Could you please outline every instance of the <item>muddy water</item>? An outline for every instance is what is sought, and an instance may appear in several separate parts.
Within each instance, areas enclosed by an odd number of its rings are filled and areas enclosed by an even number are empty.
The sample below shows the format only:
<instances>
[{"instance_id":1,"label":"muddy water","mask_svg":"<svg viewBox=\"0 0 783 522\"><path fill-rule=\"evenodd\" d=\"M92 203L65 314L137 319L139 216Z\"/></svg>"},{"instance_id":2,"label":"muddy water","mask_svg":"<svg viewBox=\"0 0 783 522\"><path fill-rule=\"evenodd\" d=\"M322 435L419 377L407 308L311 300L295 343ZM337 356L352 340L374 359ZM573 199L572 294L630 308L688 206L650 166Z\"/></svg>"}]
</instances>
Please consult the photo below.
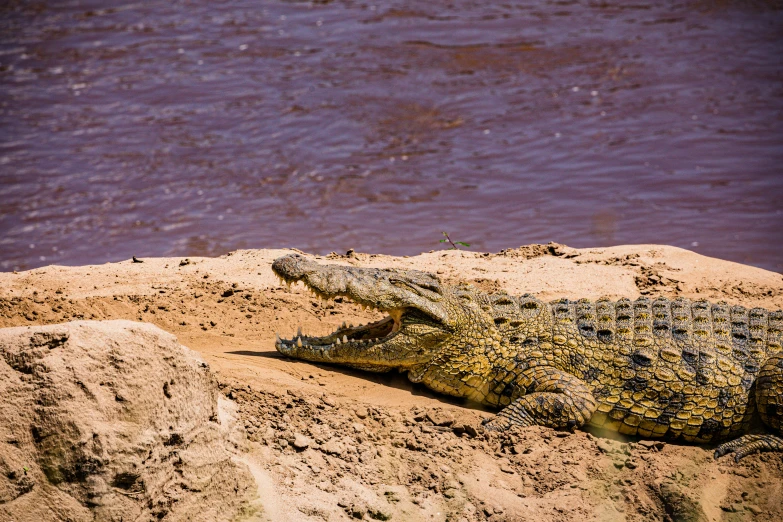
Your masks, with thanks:
<instances>
[{"instance_id":1,"label":"muddy water","mask_svg":"<svg viewBox=\"0 0 783 522\"><path fill-rule=\"evenodd\" d=\"M0 28L0 269L102 262L140 256L220 254L235 248L292 247L323 253L349 249L405 255L440 247L441 230L477 249L493 251L532 242L558 241L576 247L631 243L666 243L783 272L783 12L772 2L596 2L333 2L147 1L134 3L64 1L2 6Z\"/></svg>"}]
</instances>

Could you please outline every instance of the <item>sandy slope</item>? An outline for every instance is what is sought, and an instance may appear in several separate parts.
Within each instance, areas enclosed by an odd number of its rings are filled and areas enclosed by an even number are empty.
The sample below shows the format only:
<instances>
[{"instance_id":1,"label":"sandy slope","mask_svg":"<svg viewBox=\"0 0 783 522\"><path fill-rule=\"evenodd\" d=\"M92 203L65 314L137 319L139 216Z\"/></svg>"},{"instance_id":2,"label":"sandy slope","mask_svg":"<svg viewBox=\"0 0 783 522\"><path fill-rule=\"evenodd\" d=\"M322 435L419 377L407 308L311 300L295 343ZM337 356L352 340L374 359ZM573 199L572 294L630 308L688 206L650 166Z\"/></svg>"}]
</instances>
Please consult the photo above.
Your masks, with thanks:
<instances>
[{"instance_id":1,"label":"sandy slope","mask_svg":"<svg viewBox=\"0 0 783 522\"><path fill-rule=\"evenodd\" d=\"M245 458L257 481L268 520L338 520L353 517L400 520L783 520L783 455L754 455L735 465L731 459L712 460L709 448L620 440L583 432L567 434L537 427L490 439L475 433L483 416L490 415L413 386L401 375L378 375L288 360L278 356L273 347L275 331L290 336L300 324L307 334L325 334L344 321L358 323L378 317L346 302L316 302L301 287L281 288L269 268L272 260L290 250L238 251L220 258L158 259L80 267L47 267L17 274L0 273L0 326L58 323L76 319L129 319L151 322L176 335L181 343L200 352L221 377L223 392L236 401L251 441ZM444 250L407 258L361 254L321 256L320 262L429 270L448 280L468 280L487 290L503 289L515 294L532 293L543 299L590 297L684 296L775 309L783 307L783 275L711 258L673 247L642 245L579 250L557 245L531 245L494 254Z\"/></svg>"}]
</instances>

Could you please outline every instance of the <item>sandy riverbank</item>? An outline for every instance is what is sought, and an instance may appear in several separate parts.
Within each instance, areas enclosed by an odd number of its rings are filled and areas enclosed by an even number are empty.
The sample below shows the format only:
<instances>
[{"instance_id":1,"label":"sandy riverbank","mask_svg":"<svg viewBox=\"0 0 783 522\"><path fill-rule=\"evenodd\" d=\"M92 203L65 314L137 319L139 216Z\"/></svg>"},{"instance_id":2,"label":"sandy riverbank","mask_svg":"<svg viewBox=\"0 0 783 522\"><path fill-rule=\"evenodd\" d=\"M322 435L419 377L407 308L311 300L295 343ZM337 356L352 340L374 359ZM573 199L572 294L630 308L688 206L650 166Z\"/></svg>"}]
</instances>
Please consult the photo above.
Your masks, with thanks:
<instances>
[{"instance_id":1,"label":"sandy riverbank","mask_svg":"<svg viewBox=\"0 0 783 522\"><path fill-rule=\"evenodd\" d=\"M712 460L710 448L635 441L618 441L583 432L568 435L537 427L490 440L473 434L485 414L411 384L403 376L379 375L282 359L273 348L275 332L290 336L300 324L306 333L325 334L344 321L360 323L377 317L347 302L316 302L301 286L281 287L269 268L272 260L290 250L247 250L216 258L161 258L79 267L46 267L26 272L0 274L0 323L2 327L58 323L80 319L127 319L152 323L177 336L179 342L199 352L219 375L222 391L237 404L248 435L247 460L259 485L265 517L271 520L338 520L350 517L401 520L703 520L783 520L783 454L752 455L736 465L731 459ZM407 258L363 254L315 256L322 262L367 266L413 268L435 272L445 280L467 280L488 290L503 289L513 294L532 293L543 299L596 297L680 296L776 309L783 307L783 275L711 258L673 247L641 245L593 249L573 249L558 245L531 245L494 254L444 250Z\"/></svg>"}]
</instances>

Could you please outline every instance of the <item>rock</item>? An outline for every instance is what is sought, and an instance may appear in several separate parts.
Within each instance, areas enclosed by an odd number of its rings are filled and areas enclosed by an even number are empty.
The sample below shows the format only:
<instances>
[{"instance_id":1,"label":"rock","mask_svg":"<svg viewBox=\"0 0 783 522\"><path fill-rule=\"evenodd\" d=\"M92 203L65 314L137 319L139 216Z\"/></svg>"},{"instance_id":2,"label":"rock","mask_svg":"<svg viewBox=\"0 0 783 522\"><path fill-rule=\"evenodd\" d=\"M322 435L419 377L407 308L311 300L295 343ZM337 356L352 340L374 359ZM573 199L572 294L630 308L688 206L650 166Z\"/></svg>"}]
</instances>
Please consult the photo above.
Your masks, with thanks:
<instances>
[{"instance_id":1,"label":"rock","mask_svg":"<svg viewBox=\"0 0 783 522\"><path fill-rule=\"evenodd\" d=\"M454 417L450 413L439 410L431 410L426 413L426 418L436 426L448 426L454 423Z\"/></svg>"},{"instance_id":2,"label":"rock","mask_svg":"<svg viewBox=\"0 0 783 522\"><path fill-rule=\"evenodd\" d=\"M653 450L660 451L665 447L666 443L661 441L651 440L642 440L638 442L639 446L640 446L648 450Z\"/></svg>"},{"instance_id":3,"label":"rock","mask_svg":"<svg viewBox=\"0 0 783 522\"><path fill-rule=\"evenodd\" d=\"M722 510L727 512L734 513L741 512L745 509L743 505L740 501L735 503L729 504L725 504L720 506Z\"/></svg>"},{"instance_id":4,"label":"rock","mask_svg":"<svg viewBox=\"0 0 783 522\"><path fill-rule=\"evenodd\" d=\"M355 414L358 418L363 420L363 419L367 418L368 414L368 409L363 407L359 407L354 410Z\"/></svg>"},{"instance_id":5,"label":"rock","mask_svg":"<svg viewBox=\"0 0 783 522\"><path fill-rule=\"evenodd\" d=\"M757 515L761 514L762 512L761 508L758 506L754 504L744 504L744 509L751 512L752 514Z\"/></svg>"},{"instance_id":6,"label":"rock","mask_svg":"<svg viewBox=\"0 0 783 522\"><path fill-rule=\"evenodd\" d=\"M321 450L326 453L332 455L337 456L341 456L344 450L341 444L337 440L333 439L321 445Z\"/></svg>"},{"instance_id":7,"label":"rock","mask_svg":"<svg viewBox=\"0 0 783 522\"><path fill-rule=\"evenodd\" d=\"M232 404L218 395L217 380L196 353L178 344L175 337L152 325L128 321L82 321L56 325L0 329L0 479L0 520L53 520L188 519L231 520L248 508L258 489L246 467L234 461L230 447L245 436L232 417Z\"/></svg>"},{"instance_id":8,"label":"rock","mask_svg":"<svg viewBox=\"0 0 783 522\"><path fill-rule=\"evenodd\" d=\"M461 419L453 424L452 428L455 433L459 435L464 433L472 437L478 436L480 423L478 421L466 420Z\"/></svg>"},{"instance_id":9,"label":"rock","mask_svg":"<svg viewBox=\"0 0 783 522\"><path fill-rule=\"evenodd\" d=\"M312 441L307 437L299 433L296 433L291 444L298 451L302 451L306 449L310 446Z\"/></svg>"}]
</instances>

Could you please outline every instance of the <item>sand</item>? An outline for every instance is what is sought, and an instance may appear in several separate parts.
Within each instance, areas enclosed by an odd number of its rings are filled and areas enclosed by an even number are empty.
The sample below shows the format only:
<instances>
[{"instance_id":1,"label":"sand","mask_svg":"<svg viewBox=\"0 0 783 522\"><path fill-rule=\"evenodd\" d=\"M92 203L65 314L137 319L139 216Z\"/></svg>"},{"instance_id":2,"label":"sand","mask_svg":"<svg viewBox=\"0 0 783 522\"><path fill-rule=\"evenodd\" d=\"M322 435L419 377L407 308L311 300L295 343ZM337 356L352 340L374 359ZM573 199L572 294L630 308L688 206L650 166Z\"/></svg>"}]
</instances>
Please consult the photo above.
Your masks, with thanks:
<instances>
[{"instance_id":1,"label":"sand","mask_svg":"<svg viewBox=\"0 0 783 522\"><path fill-rule=\"evenodd\" d=\"M235 402L247 436L243 457L257 481L263 520L339 520L352 518L404 520L771 520L783 520L783 454L751 455L736 465L730 457L713 461L711 448L632 439L582 431L563 433L536 427L493 437L482 434L479 422L491 413L433 393L396 374L375 374L285 359L273 349L275 331L290 337L300 324L306 334L326 334L343 322L361 323L381 317L347 302L316 302L301 286L281 287L269 268L273 259L292 251L282 250L242 250L217 258L159 258L81 267L50 266L25 272L0 274L0 326L50 324L76 320L125 319L152 323L175 335L180 343L198 352L217 374L223 395ZM542 299L657 296L699 298L770 309L783 308L783 275L703 256L675 247L644 245L581 249L552 244L530 245L493 254L440 250L409 258L355 253L313 257L321 262L361 266L413 268L435 272L444 280L467 280L489 291L502 289L514 294L531 293Z\"/></svg>"}]
</instances>

